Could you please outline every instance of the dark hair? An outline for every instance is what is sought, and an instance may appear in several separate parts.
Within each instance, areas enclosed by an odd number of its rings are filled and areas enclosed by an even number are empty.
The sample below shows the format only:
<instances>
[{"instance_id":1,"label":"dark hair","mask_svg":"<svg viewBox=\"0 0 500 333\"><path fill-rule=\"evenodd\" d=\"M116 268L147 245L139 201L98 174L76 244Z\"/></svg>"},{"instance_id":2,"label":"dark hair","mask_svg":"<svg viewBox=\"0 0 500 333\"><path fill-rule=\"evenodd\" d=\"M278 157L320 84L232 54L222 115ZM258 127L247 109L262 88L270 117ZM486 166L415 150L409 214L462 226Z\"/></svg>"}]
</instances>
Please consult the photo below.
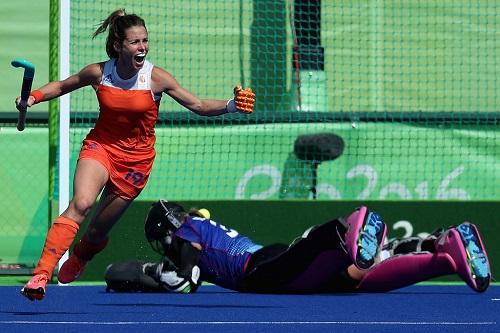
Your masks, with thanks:
<instances>
[{"instance_id":1,"label":"dark hair","mask_svg":"<svg viewBox=\"0 0 500 333\"><path fill-rule=\"evenodd\" d=\"M125 39L126 35L125 31L129 28L135 26L142 26L146 29L146 25L144 20L140 17L134 14L127 14L125 9L118 9L113 12L103 21L101 23L97 30L94 32L93 37L94 38L98 35L105 32L108 28L108 35L106 41L106 52L110 58L118 58L118 53L114 48L114 43L117 42L121 44Z\"/></svg>"}]
</instances>

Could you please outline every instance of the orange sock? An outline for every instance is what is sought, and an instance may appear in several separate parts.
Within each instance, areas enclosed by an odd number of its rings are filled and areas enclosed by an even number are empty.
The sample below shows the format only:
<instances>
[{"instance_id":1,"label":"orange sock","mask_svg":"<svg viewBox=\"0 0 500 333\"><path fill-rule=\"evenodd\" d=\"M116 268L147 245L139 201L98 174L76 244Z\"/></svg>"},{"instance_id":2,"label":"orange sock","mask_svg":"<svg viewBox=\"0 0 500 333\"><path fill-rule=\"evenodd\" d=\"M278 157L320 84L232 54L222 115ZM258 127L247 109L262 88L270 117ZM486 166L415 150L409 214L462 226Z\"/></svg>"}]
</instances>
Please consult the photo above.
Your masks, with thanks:
<instances>
[{"instance_id":1,"label":"orange sock","mask_svg":"<svg viewBox=\"0 0 500 333\"><path fill-rule=\"evenodd\" d=\"M45 244L38 264L34 271L34 274L46 274L50 278L52 275L54 269L60 259L69 248L71 245L79 229L79 224L72 220L63 216L59 216L52 225L46 237Z\"/></svg>"},{"instance_id":2,"label":"orange sock","mask_svg":"<svg viewBox=\"0 0 500 333\"><path fill-rule=\"evenodd\" d=\"M84 235L80 241L76 245L73 252L77 257L85 261L90 261L95 255L103 250L107 245L109 239L105 239L105 240L97 244L91 243L88 239L87 235Z\"/></svg>"}]
</instances>

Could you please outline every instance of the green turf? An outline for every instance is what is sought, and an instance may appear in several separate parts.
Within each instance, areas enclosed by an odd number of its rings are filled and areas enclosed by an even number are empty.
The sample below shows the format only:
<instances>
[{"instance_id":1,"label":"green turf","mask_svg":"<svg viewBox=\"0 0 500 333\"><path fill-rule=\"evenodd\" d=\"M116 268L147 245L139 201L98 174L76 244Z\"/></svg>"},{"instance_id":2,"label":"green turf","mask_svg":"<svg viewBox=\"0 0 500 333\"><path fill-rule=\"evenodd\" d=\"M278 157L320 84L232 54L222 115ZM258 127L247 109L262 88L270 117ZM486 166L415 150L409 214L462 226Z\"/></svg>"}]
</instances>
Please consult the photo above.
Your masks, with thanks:
<instances>
[{"instance_id":1,"label":"green turf","mask_svg":"<svg viewBox=\"0 0 500 333\"><path fill-rule=\"evenodd\" d=\"M0 286L8 286L23 285L29 280L31 276L23 275L8 275L4 276L0 276ZM76 281L71 284L73 286L86 286L101 285L105 285L105 281L88 281L80 282ZM55 284L57 281L56 277L53 277L51 283Z\"/></svg>"},{"instance_id":2,"label":"green turf","mask_svg":"<svg viewBox=\"0 0 500 333\"><path fill-rule=\"evenodd\" d=\"M34 88L38 87L48 82L49 64L49 0L18 0L16 1L0 1L0 36L3 46L0 52L0 71L1 75L0 86L0 112L10 112L15 111L14 102L15 97L19 95L23 73L21 69L12 67L10 63L13 59L20 58L31 61L36 67L34 82L33 84ZM43 103L32 108L30 111L47 111L48 103Z\"/></svg>"}]
</instances>

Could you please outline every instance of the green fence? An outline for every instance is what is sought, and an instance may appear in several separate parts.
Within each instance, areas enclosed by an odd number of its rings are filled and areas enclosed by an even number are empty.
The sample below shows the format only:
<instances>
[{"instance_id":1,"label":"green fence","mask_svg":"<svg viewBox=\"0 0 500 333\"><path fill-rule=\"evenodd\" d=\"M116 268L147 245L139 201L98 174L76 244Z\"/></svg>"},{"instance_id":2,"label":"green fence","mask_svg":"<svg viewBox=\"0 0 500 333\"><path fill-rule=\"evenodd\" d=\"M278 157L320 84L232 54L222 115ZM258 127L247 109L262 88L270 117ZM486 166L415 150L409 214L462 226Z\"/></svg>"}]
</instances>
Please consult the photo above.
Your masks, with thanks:
<instances>
[{"instance_id":1,"label":"green fence","mask_svg":"<svg viewBox=\"0 0 500 333\"><path fill-rule=\"evenodd\" d=\"M149 201L164 195L177 200L262 200L311 199L313 186L319 201L381 200L394 201L440 201L445 207L449 200L474 201L496 201L500 196L499 73L500 49L496 46L500 26L499 3L492 1L329 1L285 0L150 1L144 2L111 0L104 2L72 0L70 11L70 65L72 74L88 63L106 60L103 35L93 40L91 36L97 24L116 8L123 7L146 18L152 47L147 59L174 74L181 84L201 97L228 99L236 82L252 87L257 95L256 112L251 116L229 115L207 119L189 114L167 96L163 98L157 133L157 159L148 185L138 200ZM0 263L24 263L31 266L37 259L58 193L54 171L57 166L57 104L52 104L50 121L41 111L48 111L48 104L37 105L28 115L27 129L22 134L14 131L15 114L8 116L2 111L11 111L16 88L7 107L0 108L0 152L3 157L0 167L4 207L0 212ZM87 88L71 93L71 176L83 136L93 125L98 109L93 89ZM338 135L344 142L342 156L330 161L299 159L294 149L297 137L325 133ZM51 78L57 77L57 57L58 1L52 0L50 16L51 30ZM26 59L43 49L39 45L26 42ZM20 73L10 66L6 83L19 79Z\"/></svg>"},{"instance_id":2,"label":"green fence","mask_svg":"<svg viewBox=\"0 0 500 333\"><path fill-rule=\"evenodd\" d=\"M149 60L173 73L182 85L202 97L230 98L232 86L237 83L252 87L257 97L256 114L248 118L231 115L208 121L191 115L166 95L160 108L164 120L157 130L157 159L154 173L142 199L153 198L166 190L183 199L277 198L285 162L287 176L311 177L310 165L293 161L293 142L302 134L335 133L346 142L344 154L334 162L319 165L319 198L364 199L460 199L489 200L498 198L498 158L500 150L498 130L500 86L496 84L500 69L500 54L495 42L500 24L499 5L490 1L422 1L414 2L374 1L325 1L293 0L215 1L155 2L109 1L96 5L87 1L73 0L71 8L71 53L69 58L72 73L91 62L105 60L104 36L90 39L96 23L119 6L144 17L148 27L150 42ZM94 123L98 106L92 88L71 93L72 117L71 147L74 159L79 150L82 137ZM299 187L287 191L289 197L307 197ZM245 177L256 174L248 184Z\"/></svg>"}]
</instances>

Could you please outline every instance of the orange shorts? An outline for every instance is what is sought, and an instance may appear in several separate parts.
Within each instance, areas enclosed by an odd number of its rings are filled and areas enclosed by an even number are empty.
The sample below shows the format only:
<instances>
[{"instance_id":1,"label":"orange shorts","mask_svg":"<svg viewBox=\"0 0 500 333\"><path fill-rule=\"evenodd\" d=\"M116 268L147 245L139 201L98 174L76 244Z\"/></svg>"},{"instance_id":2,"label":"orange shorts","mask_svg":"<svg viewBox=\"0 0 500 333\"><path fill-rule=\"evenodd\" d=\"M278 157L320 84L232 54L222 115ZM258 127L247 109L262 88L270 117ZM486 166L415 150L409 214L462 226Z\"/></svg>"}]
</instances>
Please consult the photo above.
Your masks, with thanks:
<instances>
[{"instance_id":1,"label":"orange shorts","mask_svg":"<svg viewBox=\"0 0 500 333\"><path fill-rule=\"evenodd\" d=\"M155 156L155 150L151 148L151 152L143 153L126 154L121 151L105 145L102 145L96 141L87 139L83 143L78 159L91 159L100 162L107 170L109 175L109 179L106 185L107 189L118 196L126 200L131 200L139 195L147 183L153 164Z\"/></svg>"}]
</instances>

